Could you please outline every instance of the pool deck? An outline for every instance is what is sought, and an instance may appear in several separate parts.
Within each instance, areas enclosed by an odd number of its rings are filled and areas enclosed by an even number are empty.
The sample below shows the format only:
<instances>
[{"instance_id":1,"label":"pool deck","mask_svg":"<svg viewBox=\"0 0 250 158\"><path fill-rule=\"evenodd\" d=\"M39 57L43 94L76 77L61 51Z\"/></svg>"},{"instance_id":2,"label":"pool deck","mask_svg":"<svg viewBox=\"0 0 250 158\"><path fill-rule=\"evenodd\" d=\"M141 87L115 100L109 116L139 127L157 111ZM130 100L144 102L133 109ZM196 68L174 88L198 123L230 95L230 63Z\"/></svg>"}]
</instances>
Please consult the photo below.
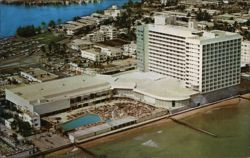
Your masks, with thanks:
<instances>
[{"instance_id":1,"label":"pool deck","mask_svg":"<svg viewBox=\"0 0 250 158\"><path fill-rule=\"evenodd\" d=\"M168 117L173 117L177 119L180 119L186 117L191 116L198 113L206 111L210 109L217 108L219 108L227 106L231 106L237 104L241 102L246 102L247 100L240 99L239 96L233 96L233 97L222 100L212 103L208 104L198 107L182 111L171 115L167 115L157 118L140 123L139 123L129 126L115 130L100 135L85 139L81 141L77 142L77 144L78 144L85 147L90 147L105 142L109 142L118 139L123 136L125 135L129 135L136 132L140 131L140 129L145 128L152 128L152 125L161 125L167 122L171 121L172 120ZM50 154L45 156L47 157L54 156L60 154L71 151L72 150L72 146L68 145L67 147L53 150L54 151L43 153L38 154L41 155ZM242 96L249 98L250 97L250 93Z\"/></svg>"},{"instance_id":2,"label":"pool deck","mask_svg":"<svg viewBox=\"0 0 250 158\"><path fill-rule=\"evenodd\" d=\"M102 118L98 115L94 114L87 114L85 115L84 115L69 121L59 125L64 131L64 132L72 130L78 128L82 126L87 126L101 122L102 122Z\"/></svg>"}]
</instances>

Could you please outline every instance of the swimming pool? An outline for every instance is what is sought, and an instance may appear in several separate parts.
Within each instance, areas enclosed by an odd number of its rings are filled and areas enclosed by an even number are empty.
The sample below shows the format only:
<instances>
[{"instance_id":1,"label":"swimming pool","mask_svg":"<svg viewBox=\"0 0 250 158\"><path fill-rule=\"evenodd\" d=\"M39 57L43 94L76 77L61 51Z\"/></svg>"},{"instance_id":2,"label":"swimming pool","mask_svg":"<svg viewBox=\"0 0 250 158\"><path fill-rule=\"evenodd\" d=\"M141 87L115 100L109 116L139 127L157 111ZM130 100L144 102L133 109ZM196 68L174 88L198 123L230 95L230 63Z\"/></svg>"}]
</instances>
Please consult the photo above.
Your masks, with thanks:
<instances>
[{"instance_id":1,"label":"swimming pool","mask_svg":"<svg viewBox=\"0 0 250 158\"><path fill-rule=\"evenodd\" d=\"M69 131L73 129L77 128L81 126L85 126L91 124L98 123L96 122L101 122L101 118L98 115L94 114L89 114L85 115L76 119L72 120L61 125L61 126L64 132L65 131Z\"/></svg>"}]
</instances>

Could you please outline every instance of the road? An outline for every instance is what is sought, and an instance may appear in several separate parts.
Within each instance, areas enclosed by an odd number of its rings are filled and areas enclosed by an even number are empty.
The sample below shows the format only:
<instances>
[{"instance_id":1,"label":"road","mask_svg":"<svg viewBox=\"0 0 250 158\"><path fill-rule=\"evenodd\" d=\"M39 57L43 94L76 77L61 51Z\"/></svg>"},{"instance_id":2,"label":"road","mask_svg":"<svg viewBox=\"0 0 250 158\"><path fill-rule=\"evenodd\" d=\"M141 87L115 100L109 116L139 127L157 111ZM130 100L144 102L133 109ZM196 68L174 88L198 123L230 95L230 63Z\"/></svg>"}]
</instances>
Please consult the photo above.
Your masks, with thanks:
<instances>
[{"instance_id":1,"label":"road","mask_svg":"<svg viewBox=\"0 0 250 158\"><path fill-rule=\"evenodd\" d=\"M10 59L5 61L1 61L0 65L0 69L15 68L27 66L34 65L39 63L39 57L40 59L39 55L34 55L30 56L26 56L16 57L14 59Z\"/></svg>"}]
</instances>

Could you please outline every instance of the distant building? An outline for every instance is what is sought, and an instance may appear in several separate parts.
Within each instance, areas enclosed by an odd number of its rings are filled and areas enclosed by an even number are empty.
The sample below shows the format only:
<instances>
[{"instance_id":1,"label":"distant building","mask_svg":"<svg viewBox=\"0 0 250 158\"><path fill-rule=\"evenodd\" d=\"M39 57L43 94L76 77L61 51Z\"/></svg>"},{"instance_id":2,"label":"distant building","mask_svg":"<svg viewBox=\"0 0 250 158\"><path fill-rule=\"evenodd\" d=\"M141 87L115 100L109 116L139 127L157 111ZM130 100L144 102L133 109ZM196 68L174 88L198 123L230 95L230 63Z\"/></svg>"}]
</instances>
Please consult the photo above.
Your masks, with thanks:
<instances>
[{"instance_id":1,"label":"distant building","mask_svg":"<svg viewBox=\"0 0 250 158\"><path fill-rule=\"evenodd\" d=\"M105 61L107 57L107 56L103 51L102 53L101 49L93 48L92 49L82 50L81 51L81 57L92 61L97 62Z\"/></svg>"},{"instance_id":2,"label":"distant building","mask_svg":"<svg viewBox=\"0 0 250 158\"><path fill-rule=\"evenodd\" d=\"M80 67L75 63L70 62L68 65L69 65L70 72L71 71L75 71L76 72L83 73L83 69Z\"/></svg>"},{"instance_id":3,"label":"distant building","mask_svg":"<svg viewBox=\"0 0 250 158\"><path fill-rule=\"evenodd\" d=\"M208 9L201 9L201 11L205 11L211 15L218 14L222 13L221 12L220 10ZM195 8L192 7L185 9L187 12L191 13L193 11L197 11L195 12L199 11L200 8Z\"/></svg>"},{"instance_id":4,"label":"distant building","mask_svg":"<svg viewBox=\"0 0 250 158\"><path fill-rule=\"evenodd\" d=\"M96 47L94 48L100 49L100 52L106 55L107 57L112 58L120 58L122 55L122 49L118 47L112 47L104 45L99 44L94 46Z\"/></svg>"},{"instance_id":5,"label":"distant building","mask_svg":"<svg viewBox=\"0 0 250 158\"><path fill-rule=\"evenodd\" d=\"M154 21L156 25L163 25L170 24L174 25L176 22L176 16L174 15L155 15L154 17Z\"/></svg>"},{"instance_id":6,"label":"distant building","mask_svg":"<svg viewBox=\"0 0 250 158\"><path fill-rule=\"evenodd\" d=\"M217 21L226 22L231 25L234 25L235 23L236 22L242 24L240 23L244 23L246 22L250 19L250 15L249 14L235 13L230 14L226 13L226 14L219 15L216 17Z\"/></svg>"},{"instance_id":7,"label":"distant building","mask_svg":"<svg viewBox=\"0 0 250 158\"><path fill-rule=\"evenodd\" d=\"M19 114L21 119L24 121L28 122L33 128L39 129L41 127L40 116L36 113L32 113L28 111L25 111L21 114Z\"/></svg>"},{"instance_id":8,"label":"distant building","mask_svg":"<svg viewBox=\"0 0 250 158\"><path fill-rule=\"evenodd\" d=\"M78 51L81 50L89 49L93 48L93 43L89 41L80 39L76 39L72 41L70 45L71 48Z\"/></svg>"},{"instance_id":9,"label":"distant building","mask_svg":"<svg viewBox=\"0 0 250 158\"><path fill-rule=\"evenodd\" d=\"M161 4L165 5L170 2L176 2L178 0L160 0Z\"/></svg>"},{"instance_id":10,"label":"distant building","mask_svg":"<svg viewBox=\"0 0 250 158\"><path fill-rule=\"evenodd\" d=\"M117 38L117 32L118 32L116 28L110 25L101 25L100 28L101 29L97 31L90 34L87 34L87 38L89 41L96 42L102 42L108 40L112 40L116 38Z\"/></svg>"},{"instance_id":11,"label":"distant building","mask_svg":"<svg viewBox=\"0 0 250 158\"><path fill-rule=\"evenodd\" d=\"M119 10L117 6L113 5L112 7L106 10L104 10L104 15L114 17L112 18L116 18L121 15L121 11L120 8Z\"/></svg>"},{"instance_id":12,"label":"distant building","mask_svg":"<svg viewBox=\"0 0 250 158\"><path fill-rule=\"evenodd\" d=\"M181 80L185 82L186 87L202 92L202 93L209 92L237 85L240 83L240 65L241 43L242 38L239 34L215 30L210 32L196 30L194 25L189 24L189 28L171 25L159 25L150 24L146 25L140 26L137 29L137 60L139 69L143 71L152 71Z\"/></svg>"},{"instance_id":13,"label":"distant building","mask_svg":"<svg viewBox=\"0 0 250 158\"><path fill-rule=\"evenodd\" d=\"M114 27L110 25L102 25L101 27L100 25L100 30L98 31L103 32L105 40L112 40L116 38L117 38L117 29Z\"/></svg>"},{"instance_id":14,"label":"distant building","mask_svg":"<svg viewBox=\"0 0 250 158\"><path fill-rule=\"evenodd\" d=\"M197 24L198 28L202 30L206 30L206 28L210 28L210 29L214 27L214 23L212 22L202 21L201 21L197 22Z\"/></svg>"},{"instance_id":15,"label":"distant building","mask_svg":"<svg viewBox=\"0 0 250 158\"><path fill-rule=\"evenodd\" d=\"M250 65L250 41L243 41L242 43L242 47L241 51L242 49L241 54L241 64L243 65L247 64Z\"/></svg>"},{"instance_id":16,"label":"distant building","mask_svg":"<svg viewBox=\"0 0 250 158\"><path fill-rule=\"evenodd\" d=\"M66 34L70 36L81 33L83 31L89 28L92 28L96 26L97 25L99 25L110 19L108 16L97 14L93 14L90 16L81 17L79 20L75 21L68 21L64 24L62 26L62 30L66 32Z\"/></svg>"},{"instance_id":17,"label":"distant building","mask_svg":"<svg viewBox=\"0 0 250 158\"><path fill-rule=\"evenodd\" d=\"M129 43L131 44L126 44L122 46L123 51L123 55L132 57L136 57L136 44L133 42Z\"/></svg>"},{"instance_id":18,"label":"distant building","mask_svg":"<svg viewBox=\"0 0 250 158\"><path fill-rule=\"evenodd\" d=\"M31 68L27 70L23 70L20 72L20 76L26 79L31 82L42 82L52 80L58 78L58 76L49 72L43 70L39 68Z\"/></svg>"},{"instance_id":19,"label":"distant building","mask_svg":"<svg viewBox=\"0 0 250 158\"><path fill-rule=\"evenodd\" d=\"M87 39L92 42L101 42L105 41L105 37L103 32L97 31L98 32L94 32L90 34L87 34Z\"/></svg>"}]
</instances>

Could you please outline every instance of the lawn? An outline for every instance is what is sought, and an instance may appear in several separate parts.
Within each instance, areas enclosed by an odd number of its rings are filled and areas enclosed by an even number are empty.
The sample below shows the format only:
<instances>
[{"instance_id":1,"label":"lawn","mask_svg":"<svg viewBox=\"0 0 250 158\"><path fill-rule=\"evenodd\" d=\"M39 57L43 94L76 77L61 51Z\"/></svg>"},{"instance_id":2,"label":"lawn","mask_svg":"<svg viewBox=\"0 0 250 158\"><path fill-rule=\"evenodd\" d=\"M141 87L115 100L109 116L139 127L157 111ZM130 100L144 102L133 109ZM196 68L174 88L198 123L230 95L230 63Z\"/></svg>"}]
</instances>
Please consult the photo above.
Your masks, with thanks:
<instances>
[{"instance_id":1,"label":"lawn","mask_svg":"<svg viewBox=\"0 0 250 158\"><path fill-rule=\"evenodd\" d=\"M62 40L66 38L59 35L58 36L53 34L52 32L46 32L35 36L34 38L33 36L33 39L38 40L40 43L47 44L51 43L52 41L57 42Z\"/></svg>"}]
</instances>

